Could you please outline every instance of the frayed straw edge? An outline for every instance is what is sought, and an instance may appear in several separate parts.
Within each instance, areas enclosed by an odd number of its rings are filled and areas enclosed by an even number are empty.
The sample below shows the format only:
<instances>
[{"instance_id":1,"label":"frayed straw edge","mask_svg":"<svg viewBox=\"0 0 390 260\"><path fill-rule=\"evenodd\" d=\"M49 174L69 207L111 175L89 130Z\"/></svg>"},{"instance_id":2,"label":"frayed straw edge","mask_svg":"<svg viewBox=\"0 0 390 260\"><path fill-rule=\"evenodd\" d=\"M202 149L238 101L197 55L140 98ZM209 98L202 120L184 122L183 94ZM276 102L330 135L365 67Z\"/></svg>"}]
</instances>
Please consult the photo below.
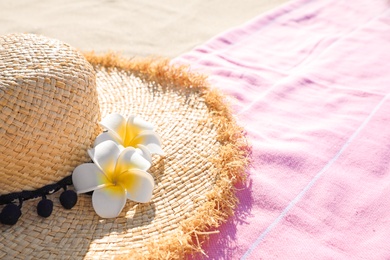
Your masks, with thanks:
<instances>
[{"instance_id":1,"label":"frayed straw edge","mask_svg":"<svg viewBox=\"0 0 390 260\"><path fill-rule=\"evenodd\" d=\"M216 89L211 89L206 80L205 76L189 72L188 66L181 66L171 65L169 60L157 58L141 59L125 59L113 53L98 56L92 52L83 54L93 66L102 66L107 69L114 68L121 69L142 75L146 80L154 80L160 83L167 83L187 89L199 90L209 110L211 119L217 130L217 141L221 144L219 152L220 157L213 160L214 175L218 177L213 190L206 194L207 201L199 207L194 215L184 220L176 233L160 237L155 241L149 242L148 255L135 251L124 256L120 256L116 259L181 259L190 254L201 254L206 255L202 248L202 244L207 240L210 234L218 233L217 228L233 214L238 201L235 195L235 184L246 182L246 175L245 171L249 163L250 148L246 141L242 128L237 125L231 111L220 93Z\"/></svg>"}]
</instances>

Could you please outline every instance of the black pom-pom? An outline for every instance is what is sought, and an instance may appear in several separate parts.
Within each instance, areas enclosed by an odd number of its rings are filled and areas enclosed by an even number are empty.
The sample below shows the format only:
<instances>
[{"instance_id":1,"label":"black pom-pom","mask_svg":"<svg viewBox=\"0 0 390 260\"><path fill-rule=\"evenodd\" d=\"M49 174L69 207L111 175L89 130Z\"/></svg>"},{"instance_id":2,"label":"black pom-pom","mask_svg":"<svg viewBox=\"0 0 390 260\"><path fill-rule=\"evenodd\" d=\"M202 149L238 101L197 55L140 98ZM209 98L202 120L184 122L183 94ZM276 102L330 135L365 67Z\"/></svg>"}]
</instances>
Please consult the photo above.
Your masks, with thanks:
<instances>
[{"instance_id":1,"label":"black pom-pom","mask_svg":"<svg viewBox=\"0 0 390 260\"><path fill-rule=\"evenodd\" d=\"M44 198L38 203L37 207L37 211L38 215L45 218L49 217L52 213L53 209L53 203L51 200Z\"/></svg>"},{"instance_id":2,"label":"black pom-pom","mask_svg":"<svg viewBox=\"0 0 390 260\"><path fill-rule=\"evenodd\" d=\"M21 215L22 214L20 209L19 206L16 205L12 203L10 203L5 206L0 214L0 222L7 225L12 225L16 224Z\"/></svg>"},{"instance_id":3,"label":"black pom-pom","mask_svg":"<svg viewBox=\"0 0 390 260\"><path fill-rule=\"evenodd\" d=\"M74 207L77 202L77 195L75 191L71 190L66 190L61 194L59 199L62 205L65 209L70 209Z\"/></svg>"}]
</instances>

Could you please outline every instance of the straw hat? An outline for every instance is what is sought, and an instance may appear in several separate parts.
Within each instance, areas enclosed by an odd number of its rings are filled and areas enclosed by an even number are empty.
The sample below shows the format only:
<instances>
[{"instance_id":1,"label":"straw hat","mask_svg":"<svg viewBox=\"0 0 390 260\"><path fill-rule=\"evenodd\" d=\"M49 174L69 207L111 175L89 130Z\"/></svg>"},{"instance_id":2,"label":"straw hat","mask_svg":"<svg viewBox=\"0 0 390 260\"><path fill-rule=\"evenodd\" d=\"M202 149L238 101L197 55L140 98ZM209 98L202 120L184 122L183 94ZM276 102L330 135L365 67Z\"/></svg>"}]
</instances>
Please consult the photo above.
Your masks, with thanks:
<instances>
[{"instance_id":1,"label":"straw hat","mask_svg":"<svg viewBox=\"0 0 390 260\"><path fill-rule=\"evenodd\" d=\"M233 211L236 201L233 184L243 181L248 151L242 131L236 124L221 95L209 88L204 77L189 73L187 68L174 66L165 60L127 60L111 54L100 56L91 53L82 55L68 45L56 40L29 34L14 34L0 37L0 222L0 259L44 259L181 258L185 255L200 252L202 243ZM103 218L95 212L91 194L75 194L72 179L80 165L92 164L94 143L104 130L98 123L113 114L134 119L133 114L145 125L153 124L156 135L155 143L163 149L165 155L154 154L150 156L144 146L139 146L136 152L151 163L146 169L152 182L151 197L144 203L127 200L118 216L113 218Z\"/></svg>"}]
</instances>

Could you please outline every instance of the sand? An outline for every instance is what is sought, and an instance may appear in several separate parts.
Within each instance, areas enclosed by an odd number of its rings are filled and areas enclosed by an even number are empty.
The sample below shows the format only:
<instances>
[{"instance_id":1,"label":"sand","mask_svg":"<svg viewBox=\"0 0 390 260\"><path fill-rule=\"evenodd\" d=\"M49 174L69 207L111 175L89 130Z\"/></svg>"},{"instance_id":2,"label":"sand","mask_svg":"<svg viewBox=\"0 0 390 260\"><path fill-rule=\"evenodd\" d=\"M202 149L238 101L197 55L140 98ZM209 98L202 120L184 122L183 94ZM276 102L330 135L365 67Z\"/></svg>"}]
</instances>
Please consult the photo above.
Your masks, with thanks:
<instances>
[{"instance_id":1,"label":"sand","mask_svg":"<svg viewBox=\"0 0 390 260\"><path fill-rule=\"evenodd\" d=\"M19 32L41 34L61 40L83 51L93 50L99 53L110 51L118 52L128 57L139 56L159 56L173 58L182 54L203 43L214 36L243 23L287 1L288 0L202 0L182 1L178 0L158 1L151 1L133 0L129 1L107 0L66 0L19 0L17 1L0 1L0 35Z\"/></svg>"}]
</instances>

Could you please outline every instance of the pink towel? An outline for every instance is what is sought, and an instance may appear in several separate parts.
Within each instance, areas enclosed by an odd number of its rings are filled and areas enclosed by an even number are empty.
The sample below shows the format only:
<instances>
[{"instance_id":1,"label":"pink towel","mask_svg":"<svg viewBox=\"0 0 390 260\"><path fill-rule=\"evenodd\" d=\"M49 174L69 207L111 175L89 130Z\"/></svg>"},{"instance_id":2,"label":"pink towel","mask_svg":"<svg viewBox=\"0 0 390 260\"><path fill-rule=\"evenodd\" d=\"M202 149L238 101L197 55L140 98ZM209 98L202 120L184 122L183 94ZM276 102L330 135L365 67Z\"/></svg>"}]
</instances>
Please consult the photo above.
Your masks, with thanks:
<instances>
[{"instance_id":1,"label":"pink towel","mask_svg":"<svg viewBox=\"0 0 390 260\"><path fill-rule=\"evenodd\" d=\"M246 187L238 187L239 204L234 217L221 227L220 234L212 236L210 243L205 245L206 252L211 259L390 259L390 17L390 0L292 0L289 4L222 34L177 59L173 62L190 64L193 70L209 74L211 83L229 96L235 110L239 123L245 127L249 141L253 147L252 166L249 170L250 180Z\"/></svg>"}]
</instances>

